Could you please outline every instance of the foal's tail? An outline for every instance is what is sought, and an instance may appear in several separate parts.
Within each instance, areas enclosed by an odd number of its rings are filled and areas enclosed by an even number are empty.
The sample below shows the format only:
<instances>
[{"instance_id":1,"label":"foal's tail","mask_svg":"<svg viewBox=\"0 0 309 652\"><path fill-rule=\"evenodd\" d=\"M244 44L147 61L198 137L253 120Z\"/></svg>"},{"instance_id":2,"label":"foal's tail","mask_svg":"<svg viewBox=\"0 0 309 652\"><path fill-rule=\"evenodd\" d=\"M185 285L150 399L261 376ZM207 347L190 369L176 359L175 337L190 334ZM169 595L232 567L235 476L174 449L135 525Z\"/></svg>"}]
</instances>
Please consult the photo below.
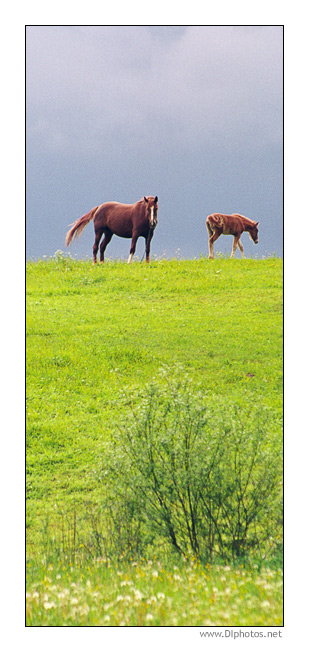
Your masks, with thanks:
<instances>
[{"instance_id":1,"label":"foal's tail","mask_svg":"<svg viewBox=\"0 0 309 652\"><path fill-rule=\"evenodd\" d=\"M214 214L216 213L209 215L206 219L206 225L208 232L210 236L214 233L214 228L217 227L221 228L223 226L224 222L223 216L220 214Z\"/></svg>"},{"instance_id":2,"label":"foal's tail","mask_svg":"<svg viewBox=\"0 0 309 652\"><path fill-rule=\"evenodd\" d=\"M73 239L81 234L82 231L89 222L93 219L98 207L95 207L88 213L84 215L78 219L71 225L72 227L67 233L65 241L65 245L68 247Z\"/></svg>"},{"instance_id":3,"label":"foal's tail","mask_svg":"<svg viewBox=\"0 0 309 652\"><path fill-rule=\"evenodd\" d=\"M211 237L213 235L213 231L210 225L208 217L207 216L206 222L207 232L208 230L208 235Z\"/></svg>"}]
</instances>

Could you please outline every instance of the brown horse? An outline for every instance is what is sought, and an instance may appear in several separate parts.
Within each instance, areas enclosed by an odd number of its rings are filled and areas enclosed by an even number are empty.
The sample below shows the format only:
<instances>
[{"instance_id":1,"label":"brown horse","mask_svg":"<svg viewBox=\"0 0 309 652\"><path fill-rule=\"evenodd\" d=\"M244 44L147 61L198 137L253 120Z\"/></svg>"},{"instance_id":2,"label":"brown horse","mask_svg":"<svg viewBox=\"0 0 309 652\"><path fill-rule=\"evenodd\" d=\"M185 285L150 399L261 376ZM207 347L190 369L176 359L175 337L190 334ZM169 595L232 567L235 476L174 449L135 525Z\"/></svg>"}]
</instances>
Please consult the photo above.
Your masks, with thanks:
<instances>
[{"instance_id":1,"label":"brown horse","mask_svg":"<svg viewBox=\"0 0 309 652\"><path fill-rule=\"evenodd\" d=\"M104 263L104 252L113 235L132 239L128 263L131 263L136 247L137 240L141 236L145 238L146 246L146 262L149 263L150 247L150 243L157 223L158 197L149 196L142 199L134 204L123 204L115 202L108 202L94 208L88 213L84 215L73 223L72 228L68 231L65 242L68 247L74 237L80 234L84 228L92 219L94 220L95 240L93 248L93 263L96 263L98 247L103 233L104 237L100 245L100 262Z\"/></svg>"},{"instance_id":2,"label":"brown horse","mask_svg":"<svg viewBox=\"0 0 309 652\"><path fill-rule=\"evenodd\" d=\"M258 226L259 222L253 221L246 217L239 214L228 215L215 213L208 216L206 220L206 225L209 235L209 258L214 259L213 243L218 239L221 234L234 236L232 251L231 256L233 258L238 244L242 256L244 259L244 249L240 239L243 232L247 231L255 244L258 244Z\"/></svg>"}]
</instances>

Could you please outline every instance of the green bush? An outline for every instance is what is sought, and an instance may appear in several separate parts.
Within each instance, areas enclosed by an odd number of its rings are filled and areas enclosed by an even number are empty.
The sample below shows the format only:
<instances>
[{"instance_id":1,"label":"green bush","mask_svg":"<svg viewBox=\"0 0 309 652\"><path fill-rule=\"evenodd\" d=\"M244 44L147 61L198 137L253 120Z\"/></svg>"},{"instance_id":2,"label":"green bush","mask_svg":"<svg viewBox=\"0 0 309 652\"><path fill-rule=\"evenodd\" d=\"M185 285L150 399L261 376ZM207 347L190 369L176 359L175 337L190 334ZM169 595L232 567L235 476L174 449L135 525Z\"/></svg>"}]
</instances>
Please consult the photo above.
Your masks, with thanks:
<instances>
[{"instance_id":1,"label":"green bush","mask_svg":"<svg viewBox=\"0 0 309 652\"><path fill-rule=\"evenodd\" d=\"M103 509L105 514L104 549L120 555L145 554L149 545L170 547L183 555L192 554L207 561L217 556L228 561L254 554L264 558L275 553L280 540L281 507L282 449L269 411L250 405L250 396L243 396L241 405L219 405L208 397L208 406L202 394L195 391L189 380L176 382L167 380L165 384L155 382L141 394L127 398L127 418L120 426L106 452L101 477L104 494Z\"/></svg>"}]
</instances>

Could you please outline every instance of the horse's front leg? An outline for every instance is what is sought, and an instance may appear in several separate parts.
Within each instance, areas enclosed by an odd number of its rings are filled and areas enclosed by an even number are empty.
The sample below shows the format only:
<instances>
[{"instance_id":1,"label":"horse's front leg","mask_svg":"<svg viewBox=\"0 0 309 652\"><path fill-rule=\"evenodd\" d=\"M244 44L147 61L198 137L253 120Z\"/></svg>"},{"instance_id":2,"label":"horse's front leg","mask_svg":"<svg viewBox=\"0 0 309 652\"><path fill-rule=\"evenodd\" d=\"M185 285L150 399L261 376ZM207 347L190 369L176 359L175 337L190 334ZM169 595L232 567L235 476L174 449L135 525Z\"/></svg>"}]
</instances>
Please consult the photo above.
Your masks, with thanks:
<instances>
[{"instance_id":1,"label":"horse's front leg","mask_svg":"<svg viewBox=\"0 0 309 652\"><path fill-rule=\"evenodd\" d=\"M138 234L133 232L132 237L131 243L130 254L127 262L130 264L132 260L133 256L135 252L137 240L138 238Z\"/></svg>"},{"instance_id":2,"label":"horse's front leg","mask_svg":"<svg viewBox=\"0 0 309 652\"><path fill-rule=\"evenodd\" d=\"M231 258L233 258L239 242L240 238L240 234L234 236L232 250L231 254Z\"/></svg>"},{"instance_id":3,"label":"horse's front leg","mask_svg":"<svg viewBox=\"0 0 309 652\"><path fill-rule=\"evenodd\" d=\"M151 230L148 235L146 239L145 237L146 244L145 248L146 256L146 263L149 263L150 261L150 243L152 239L153 235L153 230Z\"/></svg>"},{"instance_id":4,"label":"horse's front leg","mask_svg":"<svg viewBox=\"0 0 309 652\"><path fill-rule=\"evenodd\" d=\"M240 250L242 258L245 258L244 252L244 248L239 238L238 245L238 246Z\"/></svg>"}]
</instances>

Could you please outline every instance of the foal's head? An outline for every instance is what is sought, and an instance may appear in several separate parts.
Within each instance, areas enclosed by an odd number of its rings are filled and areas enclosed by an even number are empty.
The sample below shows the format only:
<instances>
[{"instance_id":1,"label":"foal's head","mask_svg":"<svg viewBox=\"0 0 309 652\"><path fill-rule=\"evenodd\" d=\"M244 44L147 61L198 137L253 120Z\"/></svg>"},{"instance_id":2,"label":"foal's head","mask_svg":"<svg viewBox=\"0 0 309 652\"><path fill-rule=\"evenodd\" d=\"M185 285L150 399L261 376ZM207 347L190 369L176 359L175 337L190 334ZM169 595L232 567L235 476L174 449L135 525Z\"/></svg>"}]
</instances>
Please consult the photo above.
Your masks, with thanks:
<instances>
[{"instance_id":1,"label":"foal's head","mask_svg":"<svg viewBox=\"0 0 309 652\"><path fill-rule=\"evenodd\" d=\"M144 197L144 201L146 202L147 208L147 214L149 222L150 227L153 229L156 227L157 223L158 200L158 197L149 196L148 198Z\"/></svg>"},{"instance_id":2,"label":"foal's head","mask_svg":"<svg viewBox=\"0 0 309 652\"><path fill-rule=\"evenodd\" d=\"M251 238L255 244L258 244L258 226L259 222L254 222L252 227L250 229L249 234Z\"/></svg>"}]
</instances>

